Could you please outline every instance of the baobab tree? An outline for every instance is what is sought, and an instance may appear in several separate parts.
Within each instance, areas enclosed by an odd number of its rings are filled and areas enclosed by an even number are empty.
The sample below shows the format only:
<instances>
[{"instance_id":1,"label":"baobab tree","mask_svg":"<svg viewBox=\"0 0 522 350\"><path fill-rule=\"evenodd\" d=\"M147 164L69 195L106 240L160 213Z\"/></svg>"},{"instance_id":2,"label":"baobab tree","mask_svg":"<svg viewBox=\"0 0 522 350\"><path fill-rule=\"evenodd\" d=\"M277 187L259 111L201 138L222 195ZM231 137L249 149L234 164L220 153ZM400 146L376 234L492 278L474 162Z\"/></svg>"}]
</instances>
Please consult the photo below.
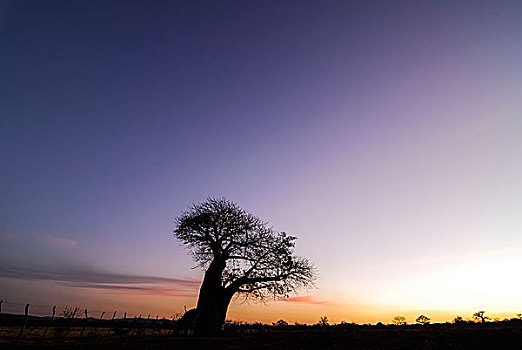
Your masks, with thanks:
<instances>
[{"instance_id":1,"label":"baobab tree","mask_svg":"<svg viewBox=\"0 0 522 350\"><path fill-rule=\"evenodd\" d=\"M424 315L421 315L417 317L416 322L421 325L425 325L429 324L431 319L428 317Z\"/></svg>"},{"instance_id":2,"label":"baobab tree","mask_svg":"<svg viewBox=\"0 0 522 350\"><path fill-rule=\"evenodd\" d=\"M273 229L265 222L242 209L235 203L223 198L209 198L205 202L196 204L176 218L174 234L190 251L198 266L206 270L200 287L196 310L192 313L194 320L194 334L199 335L213 335L223 327L229 305L235 294L259 300L274 298L287 297L301 289L312 286L316 276L314 266L308 259L293 255L296 238Z\"/></svg>"},{"instance_id":3,"label":"baobab tree","mask_svg":"<svg viewBox=\"0 0 522 350\"><path fill-rule=\"evenodd\" d=\"M490 320L490 317L485 315L485 311L479 311L475 313L474 312L473 317L477 322L480 321L483 323L484 323L488 320Z\"/></svg>"},{"instance_id":4,"label":"baobab tree","mask_svg":"<svg viewBox=\"0 0 522 350\"><path fill-rule=\"evenodd\" d=\"M402 316L398 315L400 316L395 316L392 320L392 324L397 325L406 325L407 323L406 318L403 316Z\"/></svg>"}]
</instances>

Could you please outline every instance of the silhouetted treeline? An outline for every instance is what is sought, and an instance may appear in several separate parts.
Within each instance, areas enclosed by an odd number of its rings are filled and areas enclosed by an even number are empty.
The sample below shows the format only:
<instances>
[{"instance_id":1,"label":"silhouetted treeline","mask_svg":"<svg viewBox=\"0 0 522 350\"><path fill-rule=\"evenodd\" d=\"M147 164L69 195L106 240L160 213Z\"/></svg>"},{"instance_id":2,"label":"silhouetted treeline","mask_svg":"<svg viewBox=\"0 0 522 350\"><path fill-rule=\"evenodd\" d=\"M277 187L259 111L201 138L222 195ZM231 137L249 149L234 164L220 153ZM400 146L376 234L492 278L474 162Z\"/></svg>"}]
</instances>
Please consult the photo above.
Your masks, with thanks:
<instances>
[{"instance_id":1,"label":"silhouetted treeline","mask_svg":"<svg viewBox=\"0 0 522 350\"><path fill-rule=\"evenodd\" d=\"M324 324L318 323L309 325L298 323L290 324L286 321L282 320L269 324L256 322L252 323L228 321L225 324L225 332L239 333L243 332L247 333L252 330L261 331L294 330L337 330L341 331L350 330L395 329L443 329L466 328L517 327L522 328L522 319L518 318L511 318L513 319L494 320L485 323L469 320L465 320L457 322L450 322L426 324L404 324L400 325L392 324L384 324L380 321L375 324L362 324L342 322L337 324Z\"/></svg>"},{"instance_id":2,"label":"silhouetted treeline","mask_svg":"<svg viewBox=\"0 0 522 350\"><path fill-rule=\"evenodd\" d=\"M343 322L332 324L324 322L319 322L315 324L294 323L292 324L281 319L276 322L269 323L253 322L255 323L232 321L228 320L225 324L225 330L246 329L268 330L289 329L303 330L308 329L349 329L354 327L362 329L379 328L408 328L410 329L432 327L440 328L455 327L473 327L504 326L522 326L522 318L515 317L510 319L494 320L483 322L468 319L468 320L456 318L453 322L436 323L426 324L385 324L381 322L374 324L367 323L362 324ZM149 327L155 325L162 328L170 328L178 323L178 319L167 319L163 318L159 319L142 317L137 317L106 319L101 319L93 317L72 319L68 317L58 316L51 320L51 316L28 316L28 324L32 327L63 327L70 326L72 321L74 327L78 327L86 323L90 327L109 327L118 325L132 327L136 326ZM24 319L24 315L18 314L5 314L0 314L0 326L9 327L20 326Z\"/></svg>"}]
</instances>

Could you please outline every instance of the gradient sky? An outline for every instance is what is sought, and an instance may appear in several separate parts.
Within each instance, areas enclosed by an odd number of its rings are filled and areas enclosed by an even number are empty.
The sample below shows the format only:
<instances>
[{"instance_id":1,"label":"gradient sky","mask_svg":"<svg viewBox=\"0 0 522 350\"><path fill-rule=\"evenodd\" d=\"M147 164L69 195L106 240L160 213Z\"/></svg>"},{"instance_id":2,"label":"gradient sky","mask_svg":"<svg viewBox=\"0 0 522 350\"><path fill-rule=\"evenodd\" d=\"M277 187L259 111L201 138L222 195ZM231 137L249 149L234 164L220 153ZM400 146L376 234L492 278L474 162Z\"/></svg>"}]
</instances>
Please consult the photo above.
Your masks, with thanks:
<instances>
[{"instance_id":1,"label":"gradient sky","mask_svg":"<svg viewBox=\"0 0 522 350\"><path fill-rule=\"evenodd\" d=\"M400 313L411 321L422 312L439 322L482 309L499 318L522 312L520 269L522 265L522 3L517 1L1 1L0 6L0 295L8 312L22 312L17 303L32 302L34 313L47 313L50 305L82 305L96 311L124 310L132 314L158 313L167 317L195 304L201 274L172 233L173 219L191 204L213 196L225 196L278 228L298 237L297 252L313 260L320 273L316 289L303 292L297 297L264 305L233 303L228 318L246 321L314 322L326 314L332 321L387 322Z\"/></svg>"}]
</instances>

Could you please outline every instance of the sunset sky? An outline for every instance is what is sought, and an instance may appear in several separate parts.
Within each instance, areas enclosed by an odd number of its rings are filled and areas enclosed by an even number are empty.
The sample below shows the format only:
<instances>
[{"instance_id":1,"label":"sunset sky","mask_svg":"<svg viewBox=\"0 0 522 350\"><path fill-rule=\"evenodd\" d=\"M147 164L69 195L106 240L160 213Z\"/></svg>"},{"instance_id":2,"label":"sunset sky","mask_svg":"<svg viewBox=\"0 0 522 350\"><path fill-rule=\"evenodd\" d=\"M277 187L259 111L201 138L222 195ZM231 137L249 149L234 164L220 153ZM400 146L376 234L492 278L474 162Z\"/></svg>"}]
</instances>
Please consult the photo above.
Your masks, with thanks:
<instances>
[{"instance_id":1,"label":"sunset sky","mask_svg":"<svg viewBox=\"0 0 522 350\"><path fill-rule=\"evenodd\" d=\"M404 315L411 323L421 312L440 322L485 309L490 316L511 317L522 312L522 97L522 1L212 1L12 1L0 0L0 299L4 299L3 312L21 312L28 301L34 314L48 314L52 305L88 307L94 313L115 311L169 316L194 306L203 273L172 234L174 219L191 204L223 195L281 230L298 237L296 252L312 260L319 272L317 287L286 300L261 304L233 302L228 319L269 322L279 320L313 323L325 314L332 322L390 322L394 315Z\"/></svg>"}]
</instances>

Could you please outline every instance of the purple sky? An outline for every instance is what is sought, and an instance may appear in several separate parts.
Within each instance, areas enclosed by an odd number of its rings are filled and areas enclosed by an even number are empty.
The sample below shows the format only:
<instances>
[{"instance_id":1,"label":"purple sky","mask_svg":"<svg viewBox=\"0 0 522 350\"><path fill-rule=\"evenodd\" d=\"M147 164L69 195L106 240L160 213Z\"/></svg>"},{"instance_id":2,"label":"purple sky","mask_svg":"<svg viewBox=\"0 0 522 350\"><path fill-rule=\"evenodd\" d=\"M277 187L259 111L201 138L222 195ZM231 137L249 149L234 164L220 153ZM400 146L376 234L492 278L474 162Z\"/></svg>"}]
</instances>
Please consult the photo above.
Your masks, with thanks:
<instances>
[{"instance_id":1,"label":"purple sky","mask_svg":"<svg viewBox=\"0 0 522 350\"><path fill-rule=\"evenodd\" d=\"M522 4L518 1L155 1L89 1L2 1L0 9L0 297L9 302L42 304L89 304L94 309L124 308L137 313L156 312L168 315L194 305L200 273L172 234L172 220L192 203L223 195L282 230L297 236L298 253L311 258L321 272L317 290L302 293L302 298L263 306L234 304L229 315L235 319L272 321L276 318L312 323L325 313L334 321L389 321L393 315L427 312L440 320L482 309L501 314L521 312L522 303L516 293L522 286L515 276L522 266Z\"/></svg>"}]
</instances>

